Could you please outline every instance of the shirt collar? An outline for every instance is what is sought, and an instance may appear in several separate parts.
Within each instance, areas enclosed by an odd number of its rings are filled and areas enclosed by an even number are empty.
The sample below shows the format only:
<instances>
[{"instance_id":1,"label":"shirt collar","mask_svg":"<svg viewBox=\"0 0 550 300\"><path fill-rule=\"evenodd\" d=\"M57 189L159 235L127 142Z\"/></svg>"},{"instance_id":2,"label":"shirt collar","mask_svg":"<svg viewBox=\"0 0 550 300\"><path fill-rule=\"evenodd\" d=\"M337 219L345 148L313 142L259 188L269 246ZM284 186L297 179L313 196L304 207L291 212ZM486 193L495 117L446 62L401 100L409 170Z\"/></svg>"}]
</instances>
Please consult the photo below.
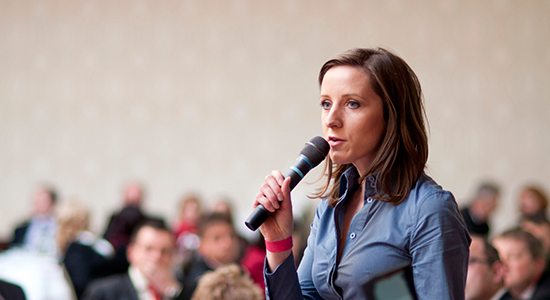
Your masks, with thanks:
<instances>
[{"instance_id":1,"label":"shirt collar","mask_svg":"<svg viewBox=\"0 0 550 300\"><path fill-rule=\"evenodd\" d=\"M343 173L340 180L340 184L339 195L340 199L339 202L345 198L348 194L352 193L359 187L359 183L360 175L355 167L352 165ZM381 191L380 183L377 181L377 177L378 173L377 173L366 178L365 183L365 191L364 198L376 196L378 191Z\"/></svg>"},{"instance_id":2,"label":"shirt collar","mask_svg":"<svg viewBox=\"0 0 550 300\"><path fill-rule=\"evenodd\" d=\"M527 300L531 299L534 293L535 289L535 285L533 284L526 289L519 295L518 299L523 300Z\"/></svg>"},{"instance_id":3,"label":"shirt collar","mask_svg":"<svg viewBox=\"0 0 550 300\"><path fill-rule=\"evenodd\" d=\"M139 269L135 266L130 265L128 269L128 273L131 281L138 294L138 295L148 290L149 282L147 279Z\"/></svg>"}]
</instances>

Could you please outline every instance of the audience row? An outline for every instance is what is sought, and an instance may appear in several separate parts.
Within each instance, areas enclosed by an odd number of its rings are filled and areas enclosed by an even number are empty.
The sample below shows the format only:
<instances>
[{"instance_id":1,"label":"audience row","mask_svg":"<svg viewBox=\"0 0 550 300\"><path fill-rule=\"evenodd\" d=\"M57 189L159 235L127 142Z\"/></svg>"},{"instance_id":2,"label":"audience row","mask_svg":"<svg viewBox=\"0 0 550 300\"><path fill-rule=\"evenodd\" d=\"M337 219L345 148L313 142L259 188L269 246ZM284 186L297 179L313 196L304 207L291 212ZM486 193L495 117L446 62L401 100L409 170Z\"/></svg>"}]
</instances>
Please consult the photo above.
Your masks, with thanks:
<instances>
[{"instance_id":1,"label":"audience row","mask_svg":"<svg viewBox=\"0 0 550 300\"><path fill-rule=\"evenodd\" d=\"M232 299L264 299L263 269L265 254L265 246L261 237L253 243L239 236L233 226L233 213L229 201L219 201L212 210L204 210L200 197L189 194L182 200L178 222L169 227L163 218L152 216L143 210L143 187L133 181L125 187L122 208L110 217L103 235L99 236L89 230L90 214L83 203L71 202L57 204L57 196L54 188L40 187L35 194L33 217L16 228L9 249L1 255L18 252L32 253L55 258L66 276L72 299L193 299L197 300ZM472 239L466 288L466 299L474 300L493 299L550 299L550 225L546 213L548 200L542 188L528 185L522 190L518 205L521 217L517 228L497 235L489 242L491 234L489 221L499 202L500 190L498 185L488 182L480 184L475 196L461 211ZM297 266L300 261L309 222L308 218L296 221L293 250ZM0 280L1 296L10 291L17 294L26 290L11 289L9 283Z\"/></svg>"}]
</instances>

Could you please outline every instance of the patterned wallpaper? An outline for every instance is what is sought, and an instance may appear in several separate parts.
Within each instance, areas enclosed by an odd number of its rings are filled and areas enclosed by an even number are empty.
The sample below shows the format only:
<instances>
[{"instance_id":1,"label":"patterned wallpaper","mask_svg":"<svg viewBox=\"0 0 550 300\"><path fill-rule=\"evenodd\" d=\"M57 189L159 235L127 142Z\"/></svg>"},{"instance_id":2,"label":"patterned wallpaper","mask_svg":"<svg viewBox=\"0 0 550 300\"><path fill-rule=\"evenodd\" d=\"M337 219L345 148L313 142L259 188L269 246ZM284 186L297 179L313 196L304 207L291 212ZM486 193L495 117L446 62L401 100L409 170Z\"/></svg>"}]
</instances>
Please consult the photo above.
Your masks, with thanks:
<instances>
[{"instance_id":1,"label":"patterned wallpaper","mask_svg":"<svg viewBox=\"0 0 550 300\"><path fill-rule=\"evenodd\" d=\"M411 64L423 86L430 127L430 155L428 173L447 189L453 191L460 204L467 202L480 179L491 178L503 185L503 200L493 221L496 231L512 226L516 219L516 200L522 185L533 180L550 190L550 133L550 1L463 1L453 0L413 2L404 0L362 1L170 0L166 1L48 0L0 0L0 238L8 238L13 226L28 216L33 190L41 180L54 183L64 201L75 199L86 203L92 212L93 230L101 231L109 214L120 206L122 184L129 179L141 179L147 186L146 208L174 220L180 196L192 190L202 195L208 206L216 197L225 196L234 201L239 226L250 211L251 202L266 174L275 168L286 171L306 141L321 133L318 101L317 72L324 61L348 48L380 46L393 50ZM316 203L304 197L314 187L301 184L293 193L298 211ZM310 183L319 174L307 176Z\"/></svg>"}]
</instances>

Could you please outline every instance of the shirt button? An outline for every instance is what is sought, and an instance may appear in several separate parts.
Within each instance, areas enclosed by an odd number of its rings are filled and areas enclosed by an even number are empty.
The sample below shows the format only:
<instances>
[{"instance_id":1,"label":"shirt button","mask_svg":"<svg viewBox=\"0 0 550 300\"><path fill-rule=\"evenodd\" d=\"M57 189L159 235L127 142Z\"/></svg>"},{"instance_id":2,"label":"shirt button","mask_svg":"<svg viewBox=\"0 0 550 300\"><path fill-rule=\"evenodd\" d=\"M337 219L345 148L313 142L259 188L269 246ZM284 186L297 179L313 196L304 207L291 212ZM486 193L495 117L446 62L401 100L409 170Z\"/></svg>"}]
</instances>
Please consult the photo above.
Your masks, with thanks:
<instances>
[{"instance_id":1,"label":"shirt button","mask_svg":"<svg viewBox=\"0 0 550 300\"><path fill-rule=\"evenodd\" d=\"M350 236L351 239L353 239L357 236L356 235L355 233L351 233Z\"/></svg>"},{"instance_id":2,"label":"shirt button","mask_svg":"<svg viewBox=\"0 0 550 300\"><path fill-rule=\"evenodd\" d=\"M373 199L369 197L368 199L367 197L367 203L369 203L369 204L373 202Z\"/></svg>"}]
</instances>

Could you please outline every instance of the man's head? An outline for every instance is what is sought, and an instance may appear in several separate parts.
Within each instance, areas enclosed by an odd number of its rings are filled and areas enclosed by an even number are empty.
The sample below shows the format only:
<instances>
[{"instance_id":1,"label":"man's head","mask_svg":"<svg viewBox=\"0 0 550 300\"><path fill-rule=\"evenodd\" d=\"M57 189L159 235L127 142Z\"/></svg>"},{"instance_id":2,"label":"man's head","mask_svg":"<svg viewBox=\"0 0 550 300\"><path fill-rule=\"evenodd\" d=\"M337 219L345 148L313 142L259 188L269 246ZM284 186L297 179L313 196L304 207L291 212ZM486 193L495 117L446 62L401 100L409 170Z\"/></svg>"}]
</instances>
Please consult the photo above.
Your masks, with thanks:
<instances>
[{"instance_id":1,"label":"man's head","mask_svg":"<svg viewBox=\"0 0 550 300\"><path fill-rule=\"evenodd\" d=\"M545 219L538 219L532 218L534 219L526 219L521 222L521 228L526 231L530 233L537 238L542 242L546 257L550 254L550 222Z\"/></svg>"},{"instance_id":2,"label":"man's head","mask_svg":"<svg viewBox=\"0 0 550 300\"><path fill-rule=\"evenodd\" d=\"M34 209L34 215L48 215L52 213L55 205L57 201L57 193L53 188L45 186L40 186L36 191L34 195L33 203Z\"/></svg>"},{"instance_id":3,"label":"man's head","mask_svg":"<svg viewBox=\"0 0 550 300\"><path fill-rule=\"evenodd\" d=\"M172 262L172 260L174 249L174 238L171 231L167 227L165 223L161 220L147 220L138 225L133 234L127 252L128 260L132 266L136 266L141 272L146 273L153 268L163 267L168 268Z\"/></svg>"},{"instance_id":4,"label":"man's head","mask_svg":"<svg viewBox=\"0 0 550 300\"><path fill-rule=\"evenodd\" d=\"M497 251L493 246L489 244L485 238L477 235L472 235L472 241L470 245L470 254L465 292L466 300L489 300L503 285L504 270Z\"/></svg>"},{"instance_id":5,"label":"man's head","mask_svg":"<svg viewBox=\"0 0 550 300\"><path fill-rule=\"evenodd\" d=\"M478 188L476 195L471 205L471 209L475 211L472 212L479 218L486 221L496 208L498 204L498 199L500 195L500 189L496 184L487 182L481 184Z\"/></svg>"},{"instance_id":6,"label":"man's head","mask_svg":"<svg viewBox=\"0 0 550 300\"><path fill-rule=\"evenodd\" d=\"M199 229L200 245L198 249L199 254L214 268L217 268L218 266L234 262L238 259L239 251L239 244L238 239L230 219L227 215L218 213L202 215L199 224Z\"/></svg>"},{"instance_id":7,"label":"man's head","mask_svg":"<svg viewBox=\"0 0 550 300\"><path fill-rule=\"evenodd\" d=\"M136 182L130 182L125 185L124 190L124 202L125 206L140 206L142 203L144 191L143 192L143 187L140 183Z\"/></svg>"},{"instance_id":8,"label":"man's head","mask_svg":"<svg viewBox=\"0 0 550 300\"><path fill-rule=\"evenodd\" d=\"M513 229L498 236L493 240L493 244L498 251L505 268L504 282L509 291L512 296L517 297L530 286L537 283L541 276L545 267L544 252L542 244L539 240L529 233L520 229Z\"/></svg>"}]
</instances>

